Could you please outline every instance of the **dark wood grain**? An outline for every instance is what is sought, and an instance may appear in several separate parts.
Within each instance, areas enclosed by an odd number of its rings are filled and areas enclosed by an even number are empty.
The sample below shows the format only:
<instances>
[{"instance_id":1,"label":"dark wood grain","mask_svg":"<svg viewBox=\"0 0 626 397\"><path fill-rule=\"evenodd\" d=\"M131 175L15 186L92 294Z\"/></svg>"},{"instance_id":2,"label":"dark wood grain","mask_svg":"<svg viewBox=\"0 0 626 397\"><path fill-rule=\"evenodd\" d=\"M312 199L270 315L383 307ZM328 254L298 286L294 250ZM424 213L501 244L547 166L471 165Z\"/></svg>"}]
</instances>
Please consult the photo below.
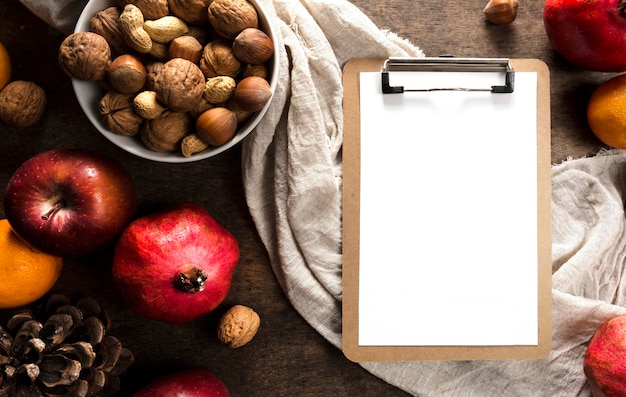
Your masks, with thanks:
<instances>
[{"instance_id":1,"label":"dark wood grain","mask_svg":"<svg viewBox=\"0 0 626 397\"><path fill-rule=\"evenodd\" d=\"M305 322L289 303L276 281L267 256L247 209L242 187L239 148L232 149L212 159L185 165L173 165L148 162L121 151L100 135L83 114L74 96L70 81L60 70L57 63L57 49L64 37L29 13L17 0L2 0L0 4L0 41L5 44L13 60L13 79L33 80L46 90L49 100L47 113L37 126L22 129L0 126L0 195L13 171L24 161L38 152L58 147L80 147L96 149L117 159L131 171L138 188L141 212L146 213L170 203L185 200L196 202L206 207L218 221L234 233L240 243L242 255L229 296L221 307L213 313L183 325L174 326L139 318L129 312L111 284L110 270L111 250L80 261L67 261L56 291L68 294L88 294L100 300L112 314L114 324L111 332L135 353L137 361L123 380L124 396L161 374L180 368L201 367L210 370L224 380L234 396L402 396L407 394L372 375L347 359ZM393 0L384 1L354 0L354 4L365 12L380 28L389 29L408 39L430 56L445 54L474 57L493 56L542 59L550 65L552 95L552 162L559 162L569 156L576 157L594 155L602 146L587 127L584 112L587 99L594 87L609 76L605 74L574 70L549 48L542 21L542 2L535 0L521 2L518 19L510 26L494 26L484 21L481 2L457 2ZM250 344L237 350L227 349L216 341L214 329L220 314L233 304L249 304L261 315L262 323L258 334ZM7 318L9 311L1 311L0 317Z\"/></svg>"}]
</instances>

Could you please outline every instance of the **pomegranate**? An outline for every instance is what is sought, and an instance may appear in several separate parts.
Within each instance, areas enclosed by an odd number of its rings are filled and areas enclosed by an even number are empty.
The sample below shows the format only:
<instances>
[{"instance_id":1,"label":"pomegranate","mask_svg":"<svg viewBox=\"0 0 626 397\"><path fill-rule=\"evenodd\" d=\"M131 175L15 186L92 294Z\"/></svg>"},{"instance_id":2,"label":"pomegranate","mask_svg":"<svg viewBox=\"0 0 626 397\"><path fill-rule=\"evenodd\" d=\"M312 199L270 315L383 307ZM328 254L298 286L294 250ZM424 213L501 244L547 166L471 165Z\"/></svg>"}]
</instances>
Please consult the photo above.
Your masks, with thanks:
<instances>
[{"instance_id":1,"label":"pomegranate","mask_svg":"<svg viewBox=\"0 0 626 397\"><path fill-rule=\"evenodd\" d=\"M594 334L588 346L584 357L583 368L594 397L617 397L626 396L626 358L626 316L619 316L604 323Z\"/></svg>"},{"instance_id":2,"label":"pomegranate","mask_svg":"<svg viewBox=\"0 0 626 397\"><path fill-rule=\"evenodd\" d=\"M199 369L188 369L169 374L162 377L145 386L132 396L135 397L229 397L230 395L228 390L222 381L210 372Z\"/></svg>"},{"instance_id":3,"label":"pomegranate","mask_svg":"<svg viewBox=\"0 0 626 397\"><path fill-rule=\"evenodd\" d=\"M237 241L231 233L215 221L203 207L190 203L182 203L137 219L124 230L115 247L113 263L113 278L116 286L131 310L144 317L176 324L186 322L215 309L226 297L230 288L233 274L239 259L239 249Z\"/></svg>"}]
</instances>

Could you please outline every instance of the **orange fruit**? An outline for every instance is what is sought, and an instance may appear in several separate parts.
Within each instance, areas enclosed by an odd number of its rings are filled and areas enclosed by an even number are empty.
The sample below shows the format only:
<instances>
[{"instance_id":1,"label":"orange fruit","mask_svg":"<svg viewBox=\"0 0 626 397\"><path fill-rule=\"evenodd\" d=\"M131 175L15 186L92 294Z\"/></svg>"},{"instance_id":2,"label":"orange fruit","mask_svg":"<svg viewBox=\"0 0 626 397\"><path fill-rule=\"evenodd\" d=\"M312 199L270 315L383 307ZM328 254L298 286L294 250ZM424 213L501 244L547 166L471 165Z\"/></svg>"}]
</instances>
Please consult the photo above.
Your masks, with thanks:
<instances>
[{"instance_id":1,"label":"orange fruit","mask_svg":"<svg viewBox=\"0 0 626 397\"><path fill-rule=\"evenodd\" d=\"M0 43L0 90L2 90L9 82L11 78L11 64L8 52L2 43Z\"/></svg>"},{"instance_id":2,"label":"orange fruit","mask_svg":"<svg viewBox=\"0 0 626 397\"><path fill-rule=\"evenodd\" d=\"M45 295L53 286L59 278L62 269L63 259L40 251L30 246L15 233L6 219L1 219L0 225L0 309L14 308L31 303Z\"/></svg>"},{"instance_id":3,"label":"orange fruit","mask_svg":"<svg viewBox=\"0 0 626 397\"><path fill-rule=\"evenodd\" d=\"M626 149L626 74L622 74L606 81L596 88L589 99L587 106L587 119L592 132L604 143L609 146L620 149Z\"/></svg>"}]
</instances>

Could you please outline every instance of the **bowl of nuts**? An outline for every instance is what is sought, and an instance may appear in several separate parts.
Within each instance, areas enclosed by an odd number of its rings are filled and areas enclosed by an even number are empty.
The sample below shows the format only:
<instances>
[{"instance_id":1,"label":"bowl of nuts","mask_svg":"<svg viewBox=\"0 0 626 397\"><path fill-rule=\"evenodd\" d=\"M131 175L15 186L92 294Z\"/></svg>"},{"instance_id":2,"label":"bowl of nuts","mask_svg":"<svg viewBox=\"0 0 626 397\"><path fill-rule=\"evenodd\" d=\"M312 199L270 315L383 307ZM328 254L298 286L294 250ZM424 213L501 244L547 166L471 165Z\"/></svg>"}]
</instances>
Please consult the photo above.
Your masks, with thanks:
<instances>
[{"instance_id":1,"label":"bowl of nuts","mask_svg":"<svg viewBox=\"0 0 626 397\"><path fill-rule=\"evenodd\" d=\"M216 155L236 145L250 134L266 113L277 84L278 72L277 41L266 13L257 0L217 0L207 1L171 0L90 0L81 13L74 32L65 39L59 49L59 66L71 78L74 91L81 108L95 128L111 142L134 155L159 162L178 163L202 160Z\"/></svg>"}]
</instances>

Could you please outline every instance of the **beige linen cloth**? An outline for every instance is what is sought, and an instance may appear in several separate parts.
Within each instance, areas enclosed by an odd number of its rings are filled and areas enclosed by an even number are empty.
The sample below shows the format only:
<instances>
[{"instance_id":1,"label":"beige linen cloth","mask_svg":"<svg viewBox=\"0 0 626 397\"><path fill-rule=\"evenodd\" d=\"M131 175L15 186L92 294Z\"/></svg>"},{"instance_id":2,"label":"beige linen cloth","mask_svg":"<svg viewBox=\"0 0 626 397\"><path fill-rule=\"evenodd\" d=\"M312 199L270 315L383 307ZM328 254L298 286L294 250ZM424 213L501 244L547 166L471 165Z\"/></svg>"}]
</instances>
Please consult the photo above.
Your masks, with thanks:
<instances>
[{"instance_id":1,"label":"beige linen cloth","mask_svg":"<svg viewBox=\"0 0 626 397\"><path fill-rule=\"evenodd\" d=\"M310 324L333 345L341 348L341 276L342 98L341 69L345 62L355 57L422 56L421 50L391 33L380 30L352 4L344 0L259 0L271 17L279 41L280 77L269 111L257 128L243 143L243 178L248 205L256 226L269 254L276 277L293 305ZM615 316L626 313L626 281L622 281L626 251L624 201L626 186L626 152L612 151L587 159L570 160L552 168L553 277L553 349L547 358L536 360L381 363L362 364L371 373L415 396L495 396L591 396L582 370L582 359L587 342L600 324ZM64 33L70 33L85 0L59 0L55 1L21 0L33 12Z\"/></svg>"}]
</instances>

